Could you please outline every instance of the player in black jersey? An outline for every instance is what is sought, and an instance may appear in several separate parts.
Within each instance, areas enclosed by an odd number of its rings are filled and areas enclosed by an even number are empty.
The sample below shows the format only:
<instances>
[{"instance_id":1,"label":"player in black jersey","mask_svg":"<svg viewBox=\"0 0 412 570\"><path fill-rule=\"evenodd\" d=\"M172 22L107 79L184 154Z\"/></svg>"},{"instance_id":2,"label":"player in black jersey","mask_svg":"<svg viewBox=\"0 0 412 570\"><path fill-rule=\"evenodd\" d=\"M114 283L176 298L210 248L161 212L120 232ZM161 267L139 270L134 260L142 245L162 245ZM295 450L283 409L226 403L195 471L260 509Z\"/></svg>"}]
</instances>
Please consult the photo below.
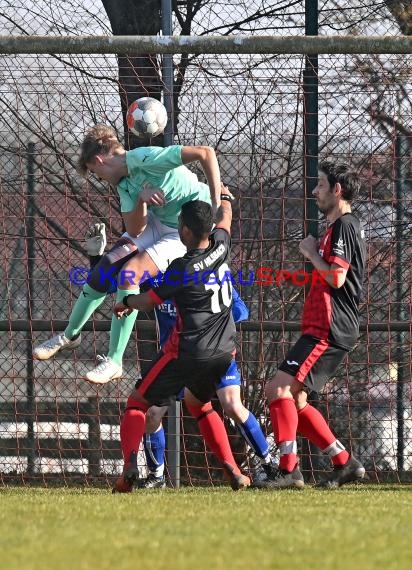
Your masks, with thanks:
<instances>
[{"instance_id":1,"label":"player in black jersey","mask_svg":"<svg viewBox=\"0 0 412 570\"><path fill-rule=\"evenodd\" d=\"M351 455L333 433L319 411L307 402L306 391L320 391L328 379L332 377L357 340L359 332L359 304L365 268L365 245L359 220L352 214L351 203L360 188L360 182L357 174L348 164L324 160L319 166L318 183L313 193L319 209L326 216L329 226L319 245L312 235L302 240L299 246L301 252L312 264L315 270L323 273L324 279L314 279L305 301L302 320L302 335L286 356L274 378L267 383L266 390L274 433L280 450L280 461L278 477L273 480L259 483L255 486L276 488L303 487L304 481L298 465L296 438L297 431L331 458L333 469L327 477L317 485L330 489L339 487L346 483L364 478L365 470L361 462Z\"/></svg>"},{"instance_id":2,"label":"player in black jersey","mask_svg":"<svg viewBox=\"0 0 412 570\"><path fill-rule=\"evenodd\" d=\"M196 200L183 205L179 219L179 236L188 249L186 255L173 261L165 272L161 284L145 293L123 297L123 302L115 304L114 313L119 319L133 309L149 311L167 299L172 299L176 306L178 315L176 325L168 341L143 378L139 380L127 403L120 430L124 467L123 474L116 482L113 492L130 492L138 476L136 458L145 427L145 413L151 405L164 406L170 404L181 389L185 387L185 403L190 413L197 419L200 431L209 447L221 463L226 476L235 490L249 486L251 481L241 473L234 459L222 420L212 407L210 400L223 374L227 371L235 350L235 327L231 309L232 297L228 263L230 252L231 201L233 197L224 186L216 226L212 232L213 218L211 206L203 201ZM208 421L202 422L207 415Z\"/></svg>"},{"instance_id":3,"label":"player in black jersey","mask_svg":"<svg viewBox=\"0 0 412 570\"><path fill-rule=\"evenodd\" d=\"M216 388L216 395L226 416L232 420L250 448L260 460L260 468L256 474L256 480L268 479L275 476L277 462L270 450L268 442L254 414L244 407L241 401L241 374L234 358ZM143 443L149 476L138 481L137 486L142 489L153 488L163 488L167 485L164 473L165 446L166 448L165 434L162 424L162 419L168 410L167 406L151 406L146 414L146 432L143 439ZM159 345L161 349L165 344L176 323L177 315L176 307L170 299L155 307L154 311ZM85 237L85 248L90 258L91 269L100 260L107 243L104 223L95 223L89 229ZM248 319L249 311L237 292L235 287L232 287L232 312L235 323ZM141 292L159 284L157 277L142 283L140 288ZM203 429L207 429L209 414L202 418ZM184 396L184 389L176 396L176 400L182 400ZM113 293L117 292L117 287L113 286L109 292Z\"/></svg>"}]
</instances>

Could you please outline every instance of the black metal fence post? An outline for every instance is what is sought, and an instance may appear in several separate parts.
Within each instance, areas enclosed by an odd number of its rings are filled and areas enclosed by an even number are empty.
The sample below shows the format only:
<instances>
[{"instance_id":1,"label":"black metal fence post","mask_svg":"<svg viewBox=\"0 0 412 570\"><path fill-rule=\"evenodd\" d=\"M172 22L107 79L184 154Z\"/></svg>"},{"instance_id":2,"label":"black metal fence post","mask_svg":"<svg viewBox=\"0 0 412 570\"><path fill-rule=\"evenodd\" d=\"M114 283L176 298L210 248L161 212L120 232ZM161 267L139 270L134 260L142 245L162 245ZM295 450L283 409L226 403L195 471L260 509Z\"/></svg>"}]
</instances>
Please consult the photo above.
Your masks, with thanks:
<instances>
[{"instance_id":1,"label":"black metal fence post","mask_svg":"<svg viewBox=\"0 0 412 570\"><path fill-rule=\"evenodd\" d=\"M396 258L395 262L396 288L396 318L401 322L407 322L409 318L406 308L409 280L409 270L410 260L408 256L404 227L406 223L404 202L406 198L406 163L409 153L409 146L405 137L398 133L395 142L395 165L396 211ZM405 400L406 382L405 371L407 354L405 354L406 338L406 333L399 330L396 334L396 348L397 400L396 405L397 427L397 468L400 477L404 470L405 464Z\"/></svg>"},{"instance_id":2,"label":"black metal fence post","mask_svg":"<svg viewBox=\"0 0 412 570\"><path fill-rule=\"evenodd\" d=\"M34 159L35 153L35 143L29 142L27 148L27 179L26 212L25 216L26 220L26 234L25 238L26 242L27 262L27 286L26 309L27 322L31 323L33 319L34 299L34 272L35 250L35 211L34 207L35 193L35 163ZM27 473L33 476L35 469L35 449L34 416L35 395L34 384L34 367L32 353L32 332L30 328L27 335L26 348L26 390L28 419L27 424L27 440L28 444L27 455Z\"/></svg>"},{"instance_id":3,"label":"black metal fence post","mask_svg":"<svg viewBox=\"0 0 412 570\"><path fill-rule=\"evenodd\" d=\"M309 234L318 238L318 210L312 195L314 189L317 183L318 159L318 55L305 55L305 67L303 74L304 114L303 113L304 139L304 177L305 199L304 236ZM305 35L312 36L318 36L318 0L305 0ZM310 443L305 440L303 442L302 469L313 473L319 469L319 461L318 452ZM319 396L315 393L311 393L311 404L317 407ZM308 274L313 269L310 263L305 263Z\"/></svg>"}]
</instances>

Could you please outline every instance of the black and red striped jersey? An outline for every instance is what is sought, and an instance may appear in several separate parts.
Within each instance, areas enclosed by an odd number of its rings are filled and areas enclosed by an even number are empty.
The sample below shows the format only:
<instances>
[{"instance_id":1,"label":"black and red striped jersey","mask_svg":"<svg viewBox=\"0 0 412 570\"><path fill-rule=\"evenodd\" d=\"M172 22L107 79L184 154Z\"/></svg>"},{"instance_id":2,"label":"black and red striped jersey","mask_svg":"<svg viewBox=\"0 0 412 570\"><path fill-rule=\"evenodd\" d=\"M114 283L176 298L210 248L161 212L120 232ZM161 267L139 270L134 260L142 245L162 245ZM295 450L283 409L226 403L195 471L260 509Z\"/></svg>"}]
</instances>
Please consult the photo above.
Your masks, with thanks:
<instances>
[{"instance_id":1,"label":"black and red striped jersey","mask_svg":"<svg viewBox=\"0 0 412 570\"><path fill-rule=\"evenodd\" d=\"M231 240L227 231L217 227L211 234L208 248L189 251L185 256L175 259L169 266L164 274L160 285L150 290L151 297L158 305L167 299L172 299L177 309L177 324L162 351L171 352L180 357L184 356L201 360L210 359L233 353L235 349L234 341L236 332L231 310L232 300L232 284L230 276L229 261Z\"/></svg>"},{"instance_id":2,"label":"black and red striped jersey","mask_svg":"<svg viewBox=\"0 0 412 570\"><path fill-rule=\"evenodd\" d=\"M311 335L328 341L339 347L350 349L354 346L359 335L359 306L366 264L366 249L363 232L359 220L351 213L346 213L329 226L320 243L319 253L328 264L334 263L347 270L346 280L341 288L332 288L325 282L314 279L304 305L302 321L302 333Z\"/></svg>"}]
</instances>

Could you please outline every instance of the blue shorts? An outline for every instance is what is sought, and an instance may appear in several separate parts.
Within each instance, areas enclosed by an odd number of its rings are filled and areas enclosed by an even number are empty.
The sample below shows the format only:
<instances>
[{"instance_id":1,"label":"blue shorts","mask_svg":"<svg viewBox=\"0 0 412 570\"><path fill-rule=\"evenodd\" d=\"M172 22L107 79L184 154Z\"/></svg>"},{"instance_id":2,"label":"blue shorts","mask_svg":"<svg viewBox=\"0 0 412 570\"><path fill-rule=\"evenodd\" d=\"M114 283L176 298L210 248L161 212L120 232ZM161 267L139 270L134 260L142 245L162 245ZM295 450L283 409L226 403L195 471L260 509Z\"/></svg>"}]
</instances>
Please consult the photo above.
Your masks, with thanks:
<instances>
[{"instance_id":1,"label":"blue shorts","mask_svg":"<svg viewBox=\"0 0 412 570\"><path fill-rule=\"evenodd\" d=\"M216 390L218 390L230 386L241 386L241 376L235 359L233 359L230 364L225 374L221 378L217 386L216 385Z\"/></svg>"}]
</instances>

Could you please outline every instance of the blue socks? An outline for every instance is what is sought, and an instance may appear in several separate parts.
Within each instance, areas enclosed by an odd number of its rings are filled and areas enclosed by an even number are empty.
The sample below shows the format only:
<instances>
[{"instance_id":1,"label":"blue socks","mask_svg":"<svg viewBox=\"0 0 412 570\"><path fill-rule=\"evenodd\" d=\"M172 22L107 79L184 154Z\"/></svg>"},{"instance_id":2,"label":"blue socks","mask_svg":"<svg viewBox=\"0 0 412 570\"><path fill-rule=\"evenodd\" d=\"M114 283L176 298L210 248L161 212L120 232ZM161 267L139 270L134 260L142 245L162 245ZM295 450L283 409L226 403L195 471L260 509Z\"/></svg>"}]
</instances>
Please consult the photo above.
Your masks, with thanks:
<instances>
[{"instance_id":1,"label":"blue socks","mask_svg":"<svg viewBox=\"0 0 412 570\"><path fill-rule=\"evenodd\" d=\"M150 434L144 434L143 443L146 456L147 465L150 473L152 473L157 477L161 477L164 473L165 439L165 433L162 425L159 430Z\"/></svg>"},{"instance_id":2,"label":"blue socks","mask_svg":"<svg viewBox=\"0 0 412 570\"><path fill-rule=\"evenodd\" d=\"M268 443L260 426L255 416L250 412L246 422L236 424L242 435L250 446L255 452L258 457L264 460L269 457L269 448Z\"/></svg>"},{"instance_id":3,"label":"blue socks","mask_svg":"<svg viewBox=\"0 0 412 570\"><path fill-rule=\"evenodd\" d=\"M165 441L165 433L162 426L158 431L150 434L144 434L143 442L147 464L149 472L160 478L164 473L164 459L166 442ZM240 432L250 446L255 452L257 456L265 462L270 461L269 447L264 434L255 416L250 412L246 422L240 424L236 424Z\"/></svg>"}]
</instances>

